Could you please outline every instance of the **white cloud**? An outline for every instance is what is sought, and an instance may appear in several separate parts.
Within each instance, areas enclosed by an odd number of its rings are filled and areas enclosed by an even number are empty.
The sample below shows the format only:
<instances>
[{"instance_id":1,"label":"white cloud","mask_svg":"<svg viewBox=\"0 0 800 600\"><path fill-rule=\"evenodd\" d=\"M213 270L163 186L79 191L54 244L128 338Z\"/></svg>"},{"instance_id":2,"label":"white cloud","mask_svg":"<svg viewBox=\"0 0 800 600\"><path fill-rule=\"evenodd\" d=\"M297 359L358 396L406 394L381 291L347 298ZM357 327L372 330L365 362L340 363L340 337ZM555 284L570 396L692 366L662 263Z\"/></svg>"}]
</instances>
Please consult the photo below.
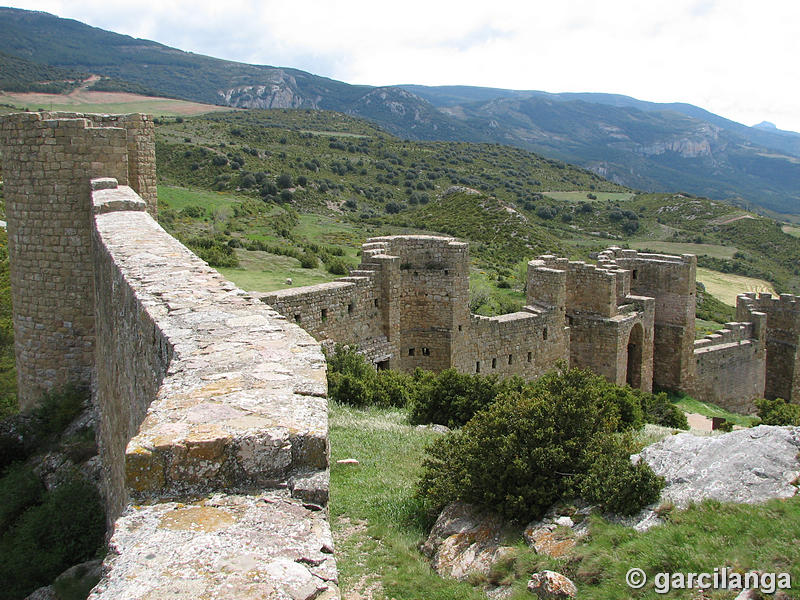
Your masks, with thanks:
<instances>
[{"instance_id":1,"label":"white cloud","mask_svg":"<svg viewBox=\"0 0 800 600\"><path fill-rule=\"evenodd\" d=\"M470 0L438 2L415 0L392 4L363 0L327 0L298 3L250 0L157 2L153 0L44 0L10 2L15 7L48 11L122 33L151 39L187 50L228 59L298 68L349 82L378 85L395 83L458 84L561 91L589 91L621 93L653 101L682 101L698 105L729 118L751 124L767 118L781 127L800 131L800 68L796 57L800 56L800 3L784 0L646 0L477 1Z\"/></svg>"}]
</instances>

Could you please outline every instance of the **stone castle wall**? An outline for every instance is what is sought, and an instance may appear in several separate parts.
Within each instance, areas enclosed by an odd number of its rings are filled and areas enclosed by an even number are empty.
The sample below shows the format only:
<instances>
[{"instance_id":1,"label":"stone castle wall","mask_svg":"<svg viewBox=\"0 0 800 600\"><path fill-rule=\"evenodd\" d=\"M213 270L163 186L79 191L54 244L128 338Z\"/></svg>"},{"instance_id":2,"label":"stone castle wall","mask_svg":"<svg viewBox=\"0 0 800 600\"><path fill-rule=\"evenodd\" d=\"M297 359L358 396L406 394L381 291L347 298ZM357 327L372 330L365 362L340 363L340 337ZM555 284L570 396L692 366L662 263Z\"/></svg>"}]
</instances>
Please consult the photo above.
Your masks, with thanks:
<instances>
[{"instance_id":1,"label":"stone castle wall","mask_svg":"<svg viewBox=\"0 0 800 600\"><path fill-rule=\"evenodd\" d=\"M777 298L768 293L757 294L749 293L741 295L737 298L737 320L752 320L757 313L766 314L766 381L764 394L768 399L780 398L800 404L800 297L789 294L782 294Z\"/></svg>"},{"instance_id":2,"label":"stone castle wall","mask_svg":"<svg viewBox=\"0 0 800 600\"><path fill-rule=\"evenodd\" d=\"M146 137L152 130L152 122L144 116L118 117L54 113L18 113L3 118L0 130L8 225L12 299L14 307L15 350L17 355L20 407L28 410L45 391L70 383L88 387L91 381L94 351L94 305L90 227L89 184L90 177L110 176L127 185L132 168L140 185L150 193L155 211L155 177L154 146L152 142L137 141L138 153L129 161L127 132L132 130L134 138ZM119 126L105 127L105 121Z\"/></svg>"},{"instance_id":3,"label":"stone castle wall","mask_svg":"<svg viewBox=\"0 0 800 600\"><path fill-rule=\"evenodd\" d=\"M104 494L114 528L102 580L89 596L94 600L180 597L251 598L277 597L333 599L339 597L332 541L324 509L328 495L328 450L325 363L318 343L302 329L227 281L159 227L148 212L155 211L154 177L151 203L119 181L145 186L155 169L142 158L152 146L145 118L95 116L59 118L50 114L25 114L0 119L9 226L14 238L12 285L15 315L19 322L18 357L30 362L21 369L20 390L42 377L40 390L91 380L99 416L98 438L106 482ZM142 162L135 178L130 167L132 160ZM91 180L98 173L120 177ZM81 336L70 334L86 321ZM135 127L96 127L105 123Z\"/></svg>"},{"instance_id":4,"label":"stone castle wall","mask_svg":"<svg viewBox=\"0 0 800 600\"><path fill-rule=\"evenodd\" d=\"M764 396L766 368L766 349L765 345L766 317L762 314L751 314L751 322L737 322L727 323L725 328L694 342L694 355L696 372L695 387L689 391L696 397L723 407L734 412L745 413L754 413L754 400Z\"/></svg>"}]
</instances>

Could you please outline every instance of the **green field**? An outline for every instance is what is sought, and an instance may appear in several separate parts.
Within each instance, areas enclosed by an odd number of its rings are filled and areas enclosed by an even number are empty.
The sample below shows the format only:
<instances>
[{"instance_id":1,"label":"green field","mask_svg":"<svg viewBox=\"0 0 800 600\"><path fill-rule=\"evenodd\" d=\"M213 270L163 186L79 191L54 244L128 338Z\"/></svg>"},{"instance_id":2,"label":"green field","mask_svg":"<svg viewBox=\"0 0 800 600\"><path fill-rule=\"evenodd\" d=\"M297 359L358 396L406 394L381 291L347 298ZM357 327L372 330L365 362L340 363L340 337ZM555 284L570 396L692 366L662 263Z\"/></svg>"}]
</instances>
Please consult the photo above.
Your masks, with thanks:
<instances>
[{"instance_id":1,"label":"green field","mask_svg":"<svg viewBox=\"0 0 800 600\"><path fill-rule=\"evenodd\" d=\"M244 290L258 292L268 292L289 287L297 287L317 284L331 281L342 276L329 274L321 263L318 268L312 269L301 268L299 260L291 257L271 254L266 252L237 249L236 253L240 262L240 268L220 267L216 269L228 279ZM292 286L286 284L287 278L292 278Z\"/></svg>"},{"instance_id":2,"label":"green field","mask_svg":"<svg viewBox=\"0 0 800 600\"><path fill-rule=\"evenodd\" d=\"M704 284L707 291L712 295L730 306L736 306L736 297L740 294L746 292L763 292L776 293L774 287L768 282L761 279L752 278L733 274L723 273L704 268L697 268L697 280Z\"/></svg>"},{"instance_id":3,"label":"green field","mask_svg":"<svg viewBox=\"0 0 800 600\"><path fill-rule=\"evenodd\" d=\"M660 253L678 255L686 254L705 255L716 258L731 259L737 251L737 247L714 244L705 244L656 241L636 241L630 243L630 246L638 250L645 250Z\"/></svg>"},{"instance_id":4,"label":"green field","mask_svg":"<svg viewBox=\"0 0 800 600\"><path fill-rule=\"evenodd\" d=\"M793 236L796 237L800 237L800 227L793 226L787 225L783 225L782 230L783 232Z\"/></svg>"},{"instance_id":5,"label":"green field","mask_svg":"<svg viewBox=\"0 0 800 600\"><path fill-rule=\"evenodd\" d=\"M191 189L166 185L159 185L157 193L160 207L172 209L178 211L189 206L201 206L211 212L219 208L228 207L235 203L243 201L243 197L238 197L229 192L217 192L199 189Z\"/></svg>"},{"instance_id":6,"label":"green field","mask_svg":"<svg viewBox=\"0 0 800 600\"><path fill-rule=\"evenodd\" d=\"M79 112L112 114L143 113L158 116L179 116L196 115L220 111L232 111L231 107L224 107L188 101L111 92L91 92L80 90L69 95L59 94L16 93L0 92L0 103L10 105L20 110L36 111L41 109L53 111Z\"/></svg>"},{"instance_id":7,"label":"green field","mask_svg":"<svg viewBox=\"0 0 800 600\"><path fill-rule=\"evenodd\" d=\"M555 200L569 202L586 202L627 201L632 199L635 194L631 192L604 192L587 190L585 191L552 191L542 192L543 195ZM590 199L586 196L591 193L596 196L596 199Z\"/></svg>"}]
</instances>

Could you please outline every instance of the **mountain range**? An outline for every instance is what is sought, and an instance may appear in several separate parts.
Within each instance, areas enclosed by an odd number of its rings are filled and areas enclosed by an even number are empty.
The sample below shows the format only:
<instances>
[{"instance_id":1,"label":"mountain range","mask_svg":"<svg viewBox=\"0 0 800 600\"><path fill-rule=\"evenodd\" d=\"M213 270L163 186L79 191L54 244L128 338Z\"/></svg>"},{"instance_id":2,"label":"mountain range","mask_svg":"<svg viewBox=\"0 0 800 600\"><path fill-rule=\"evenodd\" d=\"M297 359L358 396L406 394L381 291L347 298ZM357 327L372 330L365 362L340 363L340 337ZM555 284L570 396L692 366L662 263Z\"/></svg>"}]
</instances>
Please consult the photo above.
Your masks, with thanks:
<instances>
[{"instance_id":1,"label":"mountain range","mask_svg":"<svg viewBox=\"0 0 800 600\"><path fill-rule=\"evenodd\" d=\"M0 86L10 91L42 91L42 87L63 85L70 75L85 73L102 76L92 89L127 91L243 108L300 108L334 110L369 119L395 135L418 140L453 140L508 144L580 165L618 183L648 191L680 191L762 207L780 213L800 214L800 135L763 123L750 128L689 104L647 102L621 95L589 93L555 93L462 86L403 85L379 87L353 85L290 68L246 64L190 53L154 42L125 36L41 12L0 7Z\"/></svg>"}]
</instances>

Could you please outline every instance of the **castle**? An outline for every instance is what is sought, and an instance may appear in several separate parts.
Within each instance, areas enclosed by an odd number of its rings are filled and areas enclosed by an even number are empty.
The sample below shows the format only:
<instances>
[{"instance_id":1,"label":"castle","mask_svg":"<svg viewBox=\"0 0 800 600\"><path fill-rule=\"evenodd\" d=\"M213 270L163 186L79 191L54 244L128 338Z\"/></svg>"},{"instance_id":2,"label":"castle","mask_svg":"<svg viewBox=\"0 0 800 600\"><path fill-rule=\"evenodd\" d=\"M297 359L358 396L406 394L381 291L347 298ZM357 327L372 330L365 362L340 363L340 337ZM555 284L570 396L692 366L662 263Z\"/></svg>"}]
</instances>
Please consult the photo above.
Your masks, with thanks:
<instances>
[{"instance_id":1,"label":"castle","mask_svg":"<svg viewBox=\"0 0 800 600\"><path fill-rule=\"evenodd\" d=\"M800 339L800 303L794 295L743 294L738 299L738 321L695 341L696 257L649 254L613 247L599 254L597 265L546 255L528 263L525 306L518 312L489 318L469 313L469 246L452 238L431 236L389 236L369 239L362 247L362 264L348 276L330 283L287 289L261 295L263 301L322 341L355 344L377 367L403 370L455 368L461 372L521 376L532 380L553 368L560 361L601 374L612 382L651 392L654 388L680 390L737 412L752 412L754 399L764 396L800 401L798 346Z\"/></svg>"},{"instance_id":2,"label":"castle","mask_svg":"<svg viewBox=\"0 0 800 600\"><path fill-rule=\"evenodd\" d=\"M98 416L98 441L105 477L103 493L112 532L102 580L89 596L92 600L179 597L334 599L339 597L332 540L326 514L329 473L325 363L319 342L354 342L378 368L456 368L464 372L536 377L563 360L648 392L655 386L682 390L734 409L749 410L752 398L766 394L798 401L800 304L795 296L740 295L737 322L702 340L694 341L696 258L645 254L613 247L599 256L597 266L544 255L528 264L526 307L520 312L490 318L469 314L468 245L444 236L396 236L370 239L363 245L361 266L347 277L331 283L264 294L242 292L170 236L154 220L157 208L153 122L144 115L116 116L43 112L11 114L0 118L20 406L30 410L43 392L72 383L90 387Z\"/></svg>"}]
</instances>

